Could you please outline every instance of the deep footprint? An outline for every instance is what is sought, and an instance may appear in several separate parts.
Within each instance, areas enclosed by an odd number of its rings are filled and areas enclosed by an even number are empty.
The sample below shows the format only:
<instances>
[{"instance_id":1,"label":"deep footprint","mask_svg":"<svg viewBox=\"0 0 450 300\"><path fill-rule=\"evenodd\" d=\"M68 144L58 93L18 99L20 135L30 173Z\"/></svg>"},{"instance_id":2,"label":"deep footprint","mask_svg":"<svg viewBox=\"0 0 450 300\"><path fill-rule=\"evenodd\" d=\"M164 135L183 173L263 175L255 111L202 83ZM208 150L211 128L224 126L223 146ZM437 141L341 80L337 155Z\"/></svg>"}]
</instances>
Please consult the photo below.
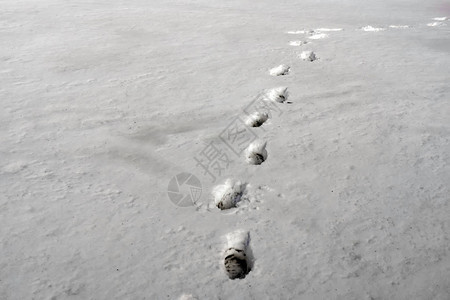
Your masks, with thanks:
<instances>
[{"instance_id":1,"label":"deep footprint","mask_svg":"<svg viewBox=\"0 0 450 300\"><path fill-rule=\"evenodd\" d=\"M266 113L256 112L248 116L245 122L247 126L254 127L259 127L265 123L268 119L268 113Z\"/></svg>"},{"instance_id":2,"label":"deep footprint","mask_svg":"<svg viewBox=\"0 0 450 300\"><path fill-rule=\"evenodd\" d=\"M231 179L227 179L224 184L216 186L213 190L212 194L213 193L215 204L219 209L223 210L232 208L237 206L238 202L240 202L246 190L247 184Z\"/></svg>"},{"instance_id":3,"label":"deep footprint","mask_svg":"<svg viewBox=\"0 0 450 300\"><path fill-rule=\"evenodd\" d=\"M249 257L252 255L248 255L249 249L250 236L248 231L238 230L227 235L228 248L225 252L224 263L225 271L228 277L233 280L236 279L243 279L251 270L252 259Z\"/></svg>"},{"instance_id":4,"label":"deep footprint","mask_svg":"<svg viewBox=\"0 0 450 300\"><path fill-rule=\"evenodd\" d=\"M283 103L288 99L288 88L286 87L277 87L266 91L264 97L265 100L276 101L274 102Z\"/></svg>"},{"instance_id":5,"label":"deep footprint","mask_svg":"<svg viewBox=\"0 0 450 300\"><path fill-rule=\"evenodd\" d=\"M252 142L247 148L245 152L246 160L248 164L257 165L259 165L263 163L267 158L268 154L266 149L265 148L267 144L267 142L257 141Z\"/></svg>"}]
</instances>

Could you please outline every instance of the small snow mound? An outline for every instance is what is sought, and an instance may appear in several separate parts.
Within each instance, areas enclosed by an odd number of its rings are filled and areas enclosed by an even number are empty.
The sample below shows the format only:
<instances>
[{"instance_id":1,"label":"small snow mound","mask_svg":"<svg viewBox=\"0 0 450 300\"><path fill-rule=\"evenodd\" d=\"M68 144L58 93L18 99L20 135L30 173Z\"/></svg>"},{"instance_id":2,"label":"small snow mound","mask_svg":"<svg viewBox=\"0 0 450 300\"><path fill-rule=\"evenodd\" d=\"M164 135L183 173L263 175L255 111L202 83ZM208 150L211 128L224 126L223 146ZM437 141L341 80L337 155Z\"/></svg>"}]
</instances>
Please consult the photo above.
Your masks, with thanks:
<instances>
[{"instance_id":1,"label":"small snow mound","mask_svg":"<svg viewBox=\"0 0 450 300\"><path fill-rule=\"evenodd\" d=\"M410 28L410 26L408 25L389 25L389 28L399 29L403 29Z\"/></svg>"},{"instance_id":2,"label":"small snow mound","mask_svg":"<svg viewBox=\"0 0 450 300\"><path fill-rule=\"evenodd\" d=\"M269 72L271 76L276 76L285 75L289 73L290 69L290 67L286 65L282 64L283 65L280 65L271 69Z\"/></svg>"},{"instance_id":3,"label":"small snow mound","mask_svg":"<svg viewBox=\"0 0 450 300\"><path fill-rule=\"evenodd\" d=\"M227 274L229 278L233 280L238 278L243 279L249 273L251 268L249 258L247 252L249 246L250 238L249 232L244 230L237 230L237 231L227 234L228 248L225 252L224 263L225 269Z\"/></svg>"},{"instance_id":4,"label":"small snow mound","mask_svg":"<svg viewBox=\"0 0 450 300\"><path fill-rule=\"evenodd\" d=\"M433 20L438 21L444 21L448 20L448 17L436 17L434 18L433 19Z\"/></svg>"},{"instance_id":5,"label":"small snow mound","mask_svg":"<svg viewBox=\"0 0 450 300\"><path fill-rule=\"evenodd\" d=\"M252 113L254 114L249 115L245 122L247 126L254 127L259 127L266 122L269 116L268 117L268 113L264 112L265 113L258 112Z\"/></svg>"},{"instance_id":6,"label":"small snow mound","mask_svg":"<svg viewBox=\"0 0 450 300\"><path fill-rule=\"evenodd\" d=\"M213 190L214 201L217 207L221 209L221 210L228 209L235 207L239 201L241 201L243 195L245 191L246 184L239 181L236 181L231 179L227 179L224 184L216 186Z\"/></svg>"},{"instance_id":7,"label":"small snow mound","mask_svg":"<svg viewBox=\"0 0 450 300\"><path fill-rule=\"evenodd\" d=\"M288 97L287 87L277 87L269 90L265 93L265 99L268 100L276 102L282 103L286 101Z\"/></svg>"},{"instance_id":8,"label":"small snow mound","mask_svg":"<svg viewBox=\"0 0 450 300\"><path fill-rule=\"evenodd\" d=\"M373 27L369 25L361 28L362 31L371 32L376 32L383 31L386 29L382 28Z\"/></svg>"},{"instance_id":9,"label":"small snow mound","mask_svg":"<svg viewBox=\"0 0 450 300\"><path fill-rule=\"evenodd\" d=\"M268 154L266 149L267 142L257 141L259 140L252 142L247 148L245 152L245 154L247 163L254 165L259 165L263 163L267 158Z\"/></svg>"},{"instance_id":10,"label":"small snow mound","mask_svg":"<svg viewBox=\"0 0 450 300\"><path fill-rule=\"evenodd\" d=\"M312 51L304 51L299 55L302 60L307 60L311 62L315 61L317 58L314 52Z\"/></svg>"},{"instance_id":11,"label":"small snow mound","mask_svg":"<svg viewBox=\"0 0 450 300\"><path fill-rule=\"evenodd\" d=\"M431 22L433 23L428 23L427 26L432 27L443 26L447 25L445 23L441 22Z\"/></svg>"},{"instance_id":12,"label":"small snow mound","mask_svg":"<svg viewBox=\"0 0 450 300\"><path fill-rule=\"evenodd\" d=\"M319 39L323 39L328 37L328 34L322 33L316 33L318 34L313 34L309 37L307 38L315 40Z\"/></svg>"}]
</instances>

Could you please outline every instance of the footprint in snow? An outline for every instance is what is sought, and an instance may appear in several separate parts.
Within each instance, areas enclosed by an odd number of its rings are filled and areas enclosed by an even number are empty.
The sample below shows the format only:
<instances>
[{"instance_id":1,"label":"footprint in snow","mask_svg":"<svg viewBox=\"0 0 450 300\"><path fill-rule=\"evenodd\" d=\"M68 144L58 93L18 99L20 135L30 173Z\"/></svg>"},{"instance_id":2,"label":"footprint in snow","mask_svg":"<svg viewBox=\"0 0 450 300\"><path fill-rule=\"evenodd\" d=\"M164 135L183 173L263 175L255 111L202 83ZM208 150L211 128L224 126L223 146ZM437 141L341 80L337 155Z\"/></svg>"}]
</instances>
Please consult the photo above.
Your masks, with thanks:
<instances>
[{"instance_id":1,"label":"footprint in snow","mask_svg":"<svg viewBox=\"0 0 450 300\"><path fill-rule=\"evenodd\" d=\"M312 62L316 60L317 60L317 58L316 54L312 51L304 51L298 56L303 60Z\"/></svg>"},{"instance_id":2,"label":"footprint in snow","mask_svg":"<svg viewBox=\"0 0 450 300\"><path fill-rule=\"evenodd\" d=\"M248 231L242 230L237 230L237 231L227 234L227 249L224 254L224 263L225 271L229 278L233 280L236 279L243 279L251 271L253 262L253 255L249 244L250 240L250 236Z\"/></svg>"},{"instance_id":3,"label":"footprint in snow","mask_svg":"<svg viewBox=\"0 0 450 300\"><path fill-rule=\"evenodd\" d=\"M245 122L247 126L254 127L259 127L266 122L269 117L267 112L256 112L248 116Z\"/></svg>"},{"instance_id":4,"label":"footprint in snow","mask_svg":"<svg viewBox=\"0 0 450 300\"><path fill-rule=\"evenodd\" d=\"M268 154L266 149L267 142L263 142L258 140L253 142L249 145L245 151L245 155L247 163L253 165L259 165L263 163L267 158Z\"/></svg>"},{"instance_id":5,"label":"footprint in snow","mask_svg":"<svg viewBox=\"0 0 450 300\"><path fill-rule=\"evenodd\" d=\"M289 73L290 69L290 67L286 65L282 64L283 65L280 65L271 69L270 69L269 73L271 76L275 76L286 75Z\"/></svg>"},{"instance_id":6,"label":"footprint in snow","mask_svg":"<svg viewBox=\"0 0 450 300\"><path fill-rule=\"evenodd\" d=\"M298 40L296 41L290 41L289 44L291 46L299 46L304 45L309 43L306 41L302 41Z\"/></svg>"},{"instance_id":7,"label":"footprint in snow","mask_svg":"<svg viewBox=\"0 0 450 300\"><path fill-rule=\"evenodd\" d=\"M283 102L287 101L289 95L288 94L287 87L275 87L264 92L263 99L280 103L285 103Z\"/></svg>"},{"instance_id":8,"label":"footprint in snow","mask_svg":"<svg viewBox=\"0 0 450 300\"><path fill-rule=\"evenodd\" d=\"M236 207L239 202L243 199L246 189L247 184L236 180L231 179L227 179L224 184L215 187L212 192L214 199L215 204L219 209L224 210Z\"/></svg>"}]
</instances>

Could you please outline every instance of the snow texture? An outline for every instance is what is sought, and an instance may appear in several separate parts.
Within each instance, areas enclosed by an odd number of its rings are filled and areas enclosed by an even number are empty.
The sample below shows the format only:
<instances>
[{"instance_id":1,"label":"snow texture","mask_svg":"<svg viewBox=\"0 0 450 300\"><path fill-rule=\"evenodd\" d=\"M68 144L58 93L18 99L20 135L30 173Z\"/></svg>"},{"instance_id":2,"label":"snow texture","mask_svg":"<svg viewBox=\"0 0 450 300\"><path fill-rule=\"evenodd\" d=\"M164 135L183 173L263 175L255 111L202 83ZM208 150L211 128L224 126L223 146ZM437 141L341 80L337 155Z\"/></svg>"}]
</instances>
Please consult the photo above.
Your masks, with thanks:
<instances>
[{"instance_id":1,"label":"snow texture","mask_svg":"<svg viewBox=\"0 0 450 300\"><path fill-rule=\"evenodd\" d=\"M44 299L178 299L182 294L200 299L351 299L421 299L450 300L450 134L450 28L447 20L432 20L450 15L446 0L301 0L185 0L69 1L47 0L1 0L0 5L0 231L0 300ZM252 236L246 254L254 250L255 262L245 279L230 280L224 269L225 235L238 229L248 230ZM202 195L192 206L178 207L168 198L168 183L186 171L200 180ZM221 210L216 207L210 192L227 178L250 182L235 209ZM246 164L243 151L255 139L267 141L270 157L260 166ZM289 86L291 105L276 103L258 93L277 86ZM254 112L268 112L271 118L259 129L245 125L246 117ZM341 32L325 31L329 38L316 40L308 39L313 28L344 28ZM320 63L306 63L297 57L301 50L314 50L321 57ZM292 68L288 76L269 77L268 70L283 62ZM288 45L290 40L309 40L311 48L294 48ZM368 24L388 30L367 33L359 29ZM243 132L246 138L225 139L223 133ZM180 184L180 194L193 194L192 186ZM447 26L426 26L430 22L444 22ZM404 29L392 29L388 25L410 25Z\"/></svg>"}]
</instances>

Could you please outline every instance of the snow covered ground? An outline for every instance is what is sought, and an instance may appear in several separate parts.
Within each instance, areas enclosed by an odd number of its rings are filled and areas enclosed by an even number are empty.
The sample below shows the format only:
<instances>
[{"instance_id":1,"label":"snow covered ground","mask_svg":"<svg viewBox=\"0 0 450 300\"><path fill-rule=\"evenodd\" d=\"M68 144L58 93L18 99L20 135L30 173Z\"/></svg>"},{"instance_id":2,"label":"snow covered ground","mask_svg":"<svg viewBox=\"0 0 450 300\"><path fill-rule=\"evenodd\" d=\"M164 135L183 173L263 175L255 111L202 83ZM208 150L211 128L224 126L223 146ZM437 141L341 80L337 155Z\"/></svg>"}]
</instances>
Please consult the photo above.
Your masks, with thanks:
<instances>
[{"instance_id":1,"label":"snow covered ground","mask_svg":"<svg viewBox=\"0 0 450 300\"><path fill-rule=\"evenodd\" d=\"M206 299L450 299L450 84L450 5L444 1L403 0L387 1L332 0L278 1L144 0L114 1L1 0L0 5L0 237L0 299L176 299L181 298ZM226 235L237 230L249 231L250 272L244 279L230 280L224 271L223 256L228 244ZM201 182L202 194L184 185L180 194L197 196L195 203L184 207L173 204L168 191L172 177L183 172L190 173ZM210 191L228 178L247 184L234 209L218 210ZM279 86L288 87L289 97L284 103L265 101L272 105L268 120L259 127L245 127L246 115L268 108L259 106L264 92ZM247 147L253 138L267 142L267 159L260 165L247 164L241 147ZM282 64L291 67L285 75L271 77L269 70ZM317 60L304 62L299 56L304 51L314 51ZM234 140L234 129L244 130L243 140ZM199 163L209 164L209 175Z\"/></svg>"}]
</instances>

